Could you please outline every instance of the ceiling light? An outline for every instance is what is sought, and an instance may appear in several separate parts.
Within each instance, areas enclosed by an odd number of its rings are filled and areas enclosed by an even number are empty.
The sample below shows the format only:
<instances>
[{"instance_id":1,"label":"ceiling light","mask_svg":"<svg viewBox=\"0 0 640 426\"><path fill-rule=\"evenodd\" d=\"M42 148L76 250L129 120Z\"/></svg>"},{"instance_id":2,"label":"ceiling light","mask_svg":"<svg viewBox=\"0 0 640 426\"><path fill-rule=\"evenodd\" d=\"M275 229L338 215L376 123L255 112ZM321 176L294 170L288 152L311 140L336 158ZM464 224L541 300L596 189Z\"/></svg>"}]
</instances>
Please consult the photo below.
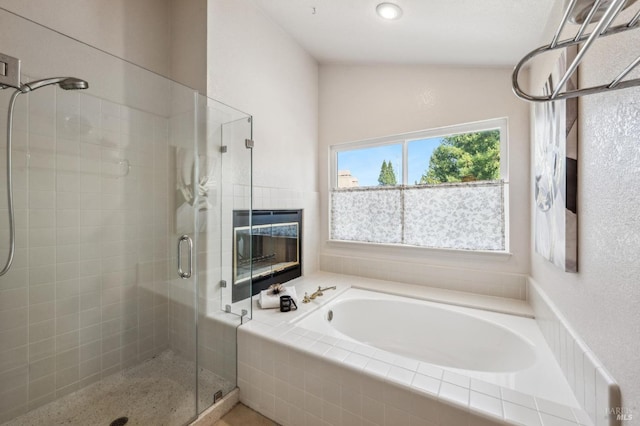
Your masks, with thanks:
<instances>
[{"instance_id":1,"label":"ceiling light","mask_svg":"<svg viewBox=\"0 0 640 426\"><path fill-rule=\"evenodd\" d=\"M393 3L384 2L377 5L376 10L377 14L384 19L391 20L397 19L401 17L402 13L402 9L397 5Z\"/></svg>"}]
</instances>

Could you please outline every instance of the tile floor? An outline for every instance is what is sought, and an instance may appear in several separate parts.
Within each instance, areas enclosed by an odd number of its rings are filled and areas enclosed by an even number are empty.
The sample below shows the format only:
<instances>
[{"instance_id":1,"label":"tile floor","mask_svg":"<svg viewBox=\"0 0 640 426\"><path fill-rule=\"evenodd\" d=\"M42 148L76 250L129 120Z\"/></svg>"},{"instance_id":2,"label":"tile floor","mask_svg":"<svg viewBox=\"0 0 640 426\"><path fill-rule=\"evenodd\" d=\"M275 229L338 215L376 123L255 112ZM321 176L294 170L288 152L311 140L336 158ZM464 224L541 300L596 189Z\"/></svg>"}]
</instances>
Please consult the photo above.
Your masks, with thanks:
<instances>
[{"instance_id":1,"label":"tile floor","mask_svg":"<svg viewBox=\"0 0 640 426\"><path fill-rule=\"evenodd\" d=\"M214 424L214 426L277 426L279 425L239 402L234 408Z\"/></svg>"}]
</instances>

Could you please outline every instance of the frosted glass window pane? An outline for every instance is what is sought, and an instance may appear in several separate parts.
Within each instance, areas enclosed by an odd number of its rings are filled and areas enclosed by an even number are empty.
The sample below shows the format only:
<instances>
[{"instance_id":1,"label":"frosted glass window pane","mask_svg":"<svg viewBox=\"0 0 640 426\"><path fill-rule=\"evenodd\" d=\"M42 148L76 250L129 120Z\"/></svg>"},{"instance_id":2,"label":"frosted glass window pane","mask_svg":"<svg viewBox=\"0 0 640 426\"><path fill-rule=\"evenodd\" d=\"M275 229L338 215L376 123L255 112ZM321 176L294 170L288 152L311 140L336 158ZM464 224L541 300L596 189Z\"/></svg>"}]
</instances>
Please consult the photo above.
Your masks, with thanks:
<instances>
[{"instance_id":1,"label":"frosted glass window pane","mask_svg":"<svg viewBox=\"0 0 640 426\"><path fill-rule=\"evenodd\" d=\"M401 191L397 189L383 189L371 188L358 190L336 191L331 192L331 239L338 240L383 243L402 243L402 214Z\"/></svg>"},{"instance_id":2,"label":"frosted glass window pane","mask_svg":"<svg viewBox=\"0 0 640 426\"><path fill-rule=\"evenodd\" d=\"M464 183L388 188L383 189L375 188L352 190L336 190L331 193L331 239L335 240L400 244L424 247L471 250L505 251L504 184L500 182L486 182L484 183Z\"/></svg>"},{"instance_id":3,"label":"frosted glass window pane","mask_svg":"<svg viewBox=\"0 0 640 426\"><path fill-rule=\"evenodd\" d=\"M505 250L503 196L503 183L492 183L490 184L459 184L409 188L404 191L405 210L404 215L404 244L437 248L446 248L472 250Z\"/></svg>"}]
</instances>

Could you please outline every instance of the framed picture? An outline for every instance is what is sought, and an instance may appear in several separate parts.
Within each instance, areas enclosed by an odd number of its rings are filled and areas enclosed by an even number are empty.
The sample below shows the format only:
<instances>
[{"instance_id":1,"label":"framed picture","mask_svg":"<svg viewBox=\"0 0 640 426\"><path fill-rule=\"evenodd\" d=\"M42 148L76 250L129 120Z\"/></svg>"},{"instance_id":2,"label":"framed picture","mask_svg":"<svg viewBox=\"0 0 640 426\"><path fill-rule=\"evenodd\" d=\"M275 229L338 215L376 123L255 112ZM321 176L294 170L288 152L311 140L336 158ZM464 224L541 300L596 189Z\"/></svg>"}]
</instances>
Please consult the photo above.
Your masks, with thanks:
<instances>
[{"instance_id":1,"label":"framed picture","mask_svg":"<svg viewBox=\"0 0 640 426\"><path fill-rule=\"evenodd\" d=\"M578 99L569 99L535 104L534 193L534 207L535 251L550 262L567 272L578 272L577 241L577 195ZM563 51L554 69L546 81L543 89L545 94L551 94L578 52L575 47ZM566 90L577 89L577 72L566 83Z\"/></svg>"}]
</instances>

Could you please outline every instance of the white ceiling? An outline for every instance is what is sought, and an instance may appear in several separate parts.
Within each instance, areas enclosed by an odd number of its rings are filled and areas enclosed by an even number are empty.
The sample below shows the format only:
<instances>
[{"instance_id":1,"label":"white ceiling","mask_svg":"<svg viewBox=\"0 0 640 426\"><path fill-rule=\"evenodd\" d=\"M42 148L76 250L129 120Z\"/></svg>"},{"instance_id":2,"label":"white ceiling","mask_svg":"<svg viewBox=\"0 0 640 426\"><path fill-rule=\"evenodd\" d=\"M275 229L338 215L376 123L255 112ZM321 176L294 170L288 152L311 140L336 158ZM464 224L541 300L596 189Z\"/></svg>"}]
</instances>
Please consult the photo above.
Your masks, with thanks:
<instances>
[{"instance_id":1,"label":"white ceiling","mask_svg":"<svg viewBox=\"0 0 640 426\"><path fill-rule=\"evenodd\" d=\"M475 65L513 65L527 52L549 41L541 39L555 0L393 0L404 10L403 17L394 21L384 21L375 14L375 6L384 0L254 0L259 7L286 31L307 51L321 63L403 63Z\"/></svg>"}]
</instances>

